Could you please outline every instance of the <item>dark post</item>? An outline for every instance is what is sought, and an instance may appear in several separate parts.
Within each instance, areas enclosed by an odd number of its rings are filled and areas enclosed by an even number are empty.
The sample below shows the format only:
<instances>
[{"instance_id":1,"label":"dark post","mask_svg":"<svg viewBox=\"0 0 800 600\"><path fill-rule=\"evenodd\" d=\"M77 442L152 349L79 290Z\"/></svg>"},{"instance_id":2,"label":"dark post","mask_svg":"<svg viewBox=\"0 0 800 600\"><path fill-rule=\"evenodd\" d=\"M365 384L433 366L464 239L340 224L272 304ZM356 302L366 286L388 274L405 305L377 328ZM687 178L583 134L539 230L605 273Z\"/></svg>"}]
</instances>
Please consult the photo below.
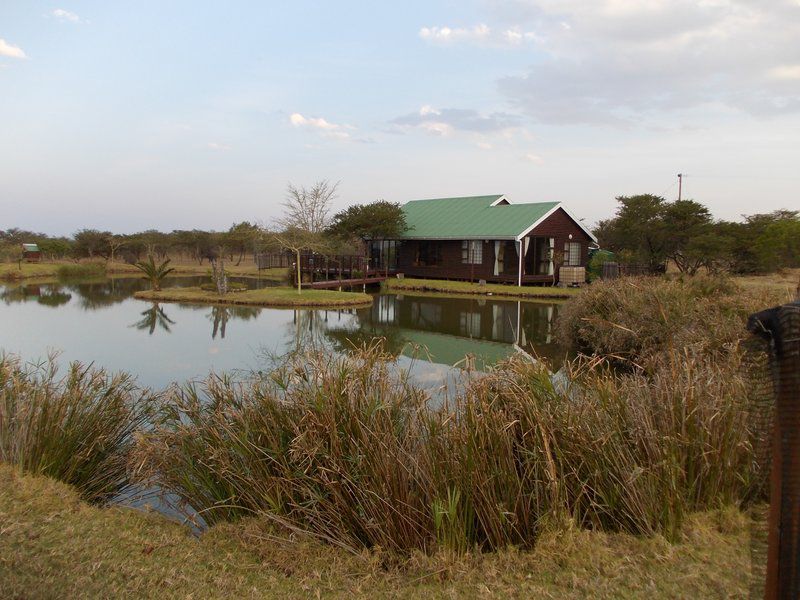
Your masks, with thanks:
<instances>
[{"instance_id":1,"label":"dark post","mask_svg":"<svg viewBox=\"0 0 800 600\"><path fill-rule=\"evenodd\" d=\"M748 329L770 341L772 354L773 387L775 396L774 424L770 478L770 509L768 521L768 545L765 599L796 598L800 596L800 301L753 314L749 319Z\"/></svg>"}]
</instances>

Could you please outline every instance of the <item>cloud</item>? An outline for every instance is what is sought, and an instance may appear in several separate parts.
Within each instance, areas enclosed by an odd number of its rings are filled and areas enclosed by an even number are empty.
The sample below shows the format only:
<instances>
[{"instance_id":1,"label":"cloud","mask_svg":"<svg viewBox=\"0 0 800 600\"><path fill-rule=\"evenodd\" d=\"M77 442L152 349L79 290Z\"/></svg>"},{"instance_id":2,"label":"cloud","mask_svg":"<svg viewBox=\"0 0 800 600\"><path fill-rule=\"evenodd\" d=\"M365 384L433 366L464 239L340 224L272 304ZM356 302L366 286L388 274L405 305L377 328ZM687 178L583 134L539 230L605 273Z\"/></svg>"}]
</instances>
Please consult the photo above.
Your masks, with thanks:
<instances>
[{"instance_id":1,"label":"cloud","mask_svg":"<svg viewBox=\"0 0 800 600\"><path fill-rule=\"evenodd\" d=\"M223 143L213 142L208 142L206 147L213 150L222 151L228 151L232 149L232 146Z\"/></svg>"},{"instance_id":2,"label":"cloud","mask_svg":"<svg viewBox=\"0 0 800 600\"><path fill-rule=\"evenodd\" d=\"M524 31L517 27L495 30L484 24L480 24L469 28L453 28L445 26L422 27L418 33L419 37L427 41L440 44L475 43L487 45L520 45L525 42L538 41L535 33L531 31Z\"/></svg>"},{"instance_id":3,"label":"cloud","mask_svg":"<svg viewBox=\"0 0 800 600\"><path fill-rule=\"evenodd\" d=\"M299 128L306 128L315 129L319 131L326 137L344 140L350 138L350 133L345 130L353 128L349 126L332 123L321 117L306 117L299 113L292 113L289 119L292 125Z\"/></svg>"},{"instance_id":4,"label":"cloud","mask_svg":"<svg viewBox=\"0 0 800 600\"><path fill-rule=\"evenodd\" d=\"M544 161L543 160L540 156L533 153L528 153L523 157L526 161L531 162L536 164L540 164Z\"/></svg>"},{"instance_id":5,"label":"cloud","mask_svg":"<svg viewBox=\"0 0 800 600\"><path fill-rule=\"evenodd\" d=\"M771 79L786 80L800 80L800 64L794 65L782 65L769 69L767 74Z\"/></svg>"},{"instance_id":6,"label":"cloud","mask_svg":"<svg viewBox=\"0 0 800 600\"><path fill-rule=\"evenodd\" d=\"M23 59L27 58L27 57L23 50L17 46L16 46L5 41L4 39L0 38L0 56L8 57L13 58Z\"/></svg>"},{"instance_id":7,"label":"cloud","mask_svg":"<svg viewBox=\"0 0 800 600\"><path fill-rule=\"evenodd\" d=\"M731 109L761 117L800 111L800 3L796 0L776 0L760 3L743 0L485 0L489 9L479 37L469 27L458 31L447 28L428 28L425 40L525 47L537 51L527 71L499 79L498 88L516 111L522 111L543 123L562 124L598 123L630 125L668 114L720 114Z\"/></svg>"},{"instance_id":8,"label":"cloud","mask_svg":"<svg viewBox=\"0 0 800 600\"><path fill-rule=\"evenodd\" d=\"M519 116L499 112L483 115L475 110L450 108L439 109L426 105L421 107L419 111L398 117L390 121L394 125L404 129L417 128L432 134L442 136L449 136L456 132L467 132L481 134L500 133L518 128L522 125L522 120Z\"/></svg>"},{"instance_id":9,"label":"cloud","mask_svg":"<svg viewBox=\"0 0 800 600\"><path fill-rule=\"evenodd\" d=\"M52 10L49 14L49 16L56 18L60 20L75 23L80 23L85 21L78 16L79 15L64 9L59 8Z\"/></svg>"}]
</instances>

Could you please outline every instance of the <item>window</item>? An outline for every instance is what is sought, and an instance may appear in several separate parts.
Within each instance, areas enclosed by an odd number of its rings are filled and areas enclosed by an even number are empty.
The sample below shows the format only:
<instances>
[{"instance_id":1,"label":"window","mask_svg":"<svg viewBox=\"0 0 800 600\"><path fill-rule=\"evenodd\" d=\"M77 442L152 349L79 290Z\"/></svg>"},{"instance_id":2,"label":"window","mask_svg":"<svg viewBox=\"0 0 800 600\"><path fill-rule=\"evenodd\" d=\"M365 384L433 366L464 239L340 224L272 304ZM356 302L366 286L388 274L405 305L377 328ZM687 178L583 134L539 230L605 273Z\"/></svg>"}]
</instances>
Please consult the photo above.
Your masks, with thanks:
<instances>
[{"instance_id":1,"label":"window","mask_svg":"<svg viewBox=\"0 0 800 600\"><path fill-rule=\"evenodd\" d=\"M415 266L435 266L439 264L440 260L440 244L437 242L422 241L418 242Z\"/></svg>"},{"instance_id":2,"label":"window","mask_svg":"<svg viewBox=\"0 0 800 600\"><path fill-rule=\"evenodd\" d=\"M582 247L580 243L574 242L565 242L564 251L564 265L569 266L581 266L582 251Z\"/></svg>"},{"instance_id":3,"label":"window","mask_svg":"<svg viewBox=\"0 0 800 600\"><path fill-rule=\"evenodd\" d=\"M464 240L462 243L462 264L483 264L482 253L483 244L481 240Z\"/></svg>"},{"instance_id":4,"label":"window","mask_svg":"<svg viewBox=\"0 0 800 600\"><path fill-rule=\"evenodd\" d=\"M393 270L397 268L397 250L399 242L392 240L371 241L370 250L370 268L382 270L386 269Z\"/></svg>"}]
</instances>

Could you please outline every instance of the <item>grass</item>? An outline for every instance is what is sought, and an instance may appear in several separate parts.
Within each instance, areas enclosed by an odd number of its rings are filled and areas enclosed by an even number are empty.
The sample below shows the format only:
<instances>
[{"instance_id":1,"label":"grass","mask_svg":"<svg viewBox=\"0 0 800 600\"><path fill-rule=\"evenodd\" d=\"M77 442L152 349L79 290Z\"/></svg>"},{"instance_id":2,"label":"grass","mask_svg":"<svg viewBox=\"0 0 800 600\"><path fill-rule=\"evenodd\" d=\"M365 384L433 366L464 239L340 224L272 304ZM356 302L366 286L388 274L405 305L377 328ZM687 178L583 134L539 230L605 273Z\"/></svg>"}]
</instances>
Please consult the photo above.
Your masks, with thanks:
<instances>
[{"instance_id":1,"label":"grass","mask_svg":"<svg viewBox=\"0 0 800 600\"><path fill-rule=\"evenodd\" d=\"M57 271L58 278L71 278L75 279L80 278L86 278L105 277L107 273L107 264L104 262L93 261L89 262L70 264L63 264L58 266Z\"/></svg>"},{"instance_id":2,"label":"grass","mask_svg":"<svg viewBox=\"0 0 800 600\"><path fill-rule=\"evenodd\" d=\"M146 422L148 397L136 389L128 375L108 376L105 372L73 363L60 378L53 360L40 365L24 364L14 356L0 354L0 462L18 466L25 471L47 475L74 485L86 499L97 502L105 501L125 491L130 485L128 463L134 433Z\"/></svg>"},{"instance_id":3,"label":"grass","mask_svg":"<svg viewBox=\"0 0 800 600\"><path fill-rule=\"evenodd\" d=\"M157 291L141 291L134 294L135 298L152 301L203 304L215 304L284 307L331 307L364 306L371 304L372 300L371 296L361 293L306 289L299 293L294 288L282 287L275 287L233 292L221 296L214 291L207 291L195 286L185 288L174 288Z\"/></svg>"},{"instance_id":4,"label":"grass","mask_svg":"<svg viewBox=\"0 0 800 600\"><path fill-rule=\"evenodd\" d=\"M735 279L697 276L692 278L625 278L614 281L603 281L592 284L580 295L562 307L557 325L557 335L561 342L572 350L611 359L620 364L643 366L647 361L673 349L692 348L701 353L719 354L736 350L750 335L746 329L747 318L750 314L790 300L791 296L780 290L768 287L742 288Z\"/></svg>"},{"instance_id":5,"label":"grass","mask_svg":"<svg viewBox=\"0 0 800 600\"><path fill-rule=\"evenodd\" d=\"M55 262L27 263L0 263L0 280L40 279L58 277L60 268L84 265L89 262L57 261ZM283 268L273 268L259 271L252 263L237 265L227 262L225 267L230 276L239 277L253 277L278 281L288 280L288 270ZM174 275L209 275L210 267L207 263L201 265L194 261L172 261L171 266L175 268ZM106 273L117 275L124 274L141 275L134 265L116 261L106 263Z\"/></svg>"},{"instance_id":6,"label":"grass","mask_svg":"<svg viewBox=\"0 0 800 600\"><path fill-rule=\"evenodd\" d=\"M309 353L294 358L268 378L240 384L213 377L203 386L189 386L166 395L154 430L141 438L136 459L143 481L164 488L200 512L207 523L220 523L257 515L289 529L352 550L380 547L400 554L442 548L457 552L534 546L548 523L570 522L589 529L678 538L687 514L719 506L746 503L759 495L761 481L752 449L747 388L735 354L726 361L675 351L649 372L613 373L601 362L572 364L567 387L555 384L545 366L514 360L475 380L441 409L431 408L428 397L403 375L392 374L378 344L346 356Z\"/></svg>"},{"instance_id":7,"label":"grass","mask_svg":"<svg viewBox=\"0 0 800 600\"><path fill-rule=\"evenodd\" d=\"M256 520L211 528L198 539L185 528L156 515L120 508L99 508L83 503L71 487L41 476L21 475L15 470L0 464L0 579L3 583L2 595L13 598L98 597L186 598L269 597L394 598L403 597L464 598L603 598L748 597L751 566L748 552L750 521L736 510L690 515L680 541L671 545L658 536L649 538L572 529L545 532L534 551L509 550L488 554L413 556L401 562L378 550L355 555L310 541L277 539L269 527Z\"/></svg>"},{"instance_id":8,"label":"grass","mask_svg":"<svg viewBox=\"0 0 800 600\"><path fill-rule=\"evenodd\" d=\"M733 278L742 288L749 289L759 289L771 291L784 296L792 297L798 294L800 290L800 269L786 269L775 273L760 275L740 276Z\"/></svg>"},{"instance_id":9,"label":"grass","mask_svg":"<svg viewBox=\"0 0 800 600\"><path fill-rule=\"evenodd\" d=\"M484 285L472 282L405 278L403 279L387 279L384 284L384 289L393 292L413 291L436 292L449 294L490 295L514 298L541 298L564 299L570 298L580 293L580 288L567 288L536 286L518 286L488 283Z\"/></svg>"}]
</instances>

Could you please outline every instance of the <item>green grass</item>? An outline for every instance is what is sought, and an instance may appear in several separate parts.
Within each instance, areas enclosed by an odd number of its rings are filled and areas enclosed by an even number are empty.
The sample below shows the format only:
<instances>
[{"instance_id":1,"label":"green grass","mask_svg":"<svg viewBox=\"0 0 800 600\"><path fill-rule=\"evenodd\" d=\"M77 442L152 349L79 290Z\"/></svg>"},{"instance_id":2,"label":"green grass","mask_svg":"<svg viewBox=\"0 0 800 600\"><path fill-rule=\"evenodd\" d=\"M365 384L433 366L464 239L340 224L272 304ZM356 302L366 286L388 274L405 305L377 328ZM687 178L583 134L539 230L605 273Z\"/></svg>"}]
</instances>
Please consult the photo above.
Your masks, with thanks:
<instances>
[{"instance_id":1,"label":"green grass","mask_svg":"<svg viewBox=\"0 0 800 600\"><path fill-rule=\"evenodd\" d=\"M329 307L362 306L371 304L372 298L368 294L327 290L304 289L300 292L293 288L283 287L276 287L234 292L221 296L213 291L205 291L198 287L188 287L186 288L171 288L158 291L146 291L136 292L133 296L139 299L152 301L203 304L216 304L285 307Z\"/></svg>"},{"instance_id":2,"label":"green grass","mask_svg":"<svg viewBox=\"0 0 800 600\"><path fill-rule=\"evenodd\" d=\"M31 278L47 278L56 276L59 265L54 263L26 263L22 262L20 266L18 263L0 263L0 280L15 280Z\"/></svg>"},{"instance_id":3,"label":"green grass","mask_svg":"<svg viewBox=\"0 0 800 600\"><path fill-rule=\"evenodd\" d=\"M84 503L70 487L42 476L21 475L15 470L0 464L0 578L3 597L36 599L59 597L82 598L111 597L170 598L290 598L300 597L363 598L425 597L430 598L676 598L748 598L751 567L748 549L751 523L742 513L731 511L691 515L681 539L673 545L658 537L647 538L570 529L545 532L534 551L511 550L487 554L413 556L401 561L379 550L354 555L313 541L292 540L256 520L213 527L197 539L185 528L159 516L121 508L98 508Z\"/></svg>"},{"instance_id":4,"label":"green grass","mask_svg":"<svg viewBox=\"0 0 800 600\"><path fill-rule=\"evenodd\" d=\"M387 279L384 284L384 289L391 292L413 291L436 292L447 294L491 295L515 298L544 298L563 299L570 298L580 293L580 288L563 288L547 286L518 286L489 283L485 285L480 285L472 282L406 278L402 279Z\"/></svg>"}]
</instances>

